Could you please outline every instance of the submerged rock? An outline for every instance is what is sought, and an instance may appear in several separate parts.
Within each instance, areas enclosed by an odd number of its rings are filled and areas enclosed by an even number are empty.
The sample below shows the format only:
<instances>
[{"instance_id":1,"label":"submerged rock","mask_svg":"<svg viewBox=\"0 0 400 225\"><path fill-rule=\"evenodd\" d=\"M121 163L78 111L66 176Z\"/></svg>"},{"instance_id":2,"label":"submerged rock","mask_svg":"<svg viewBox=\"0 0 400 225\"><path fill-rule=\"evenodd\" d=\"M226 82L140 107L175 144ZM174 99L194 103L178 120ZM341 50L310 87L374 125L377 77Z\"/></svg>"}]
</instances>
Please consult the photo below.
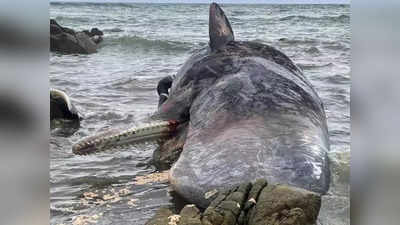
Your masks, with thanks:
<instances>
[{"instance_id":1,"label":"submerged rock","mask_svg":"<svg viewBox=\"0 0 400 225\"><path fill-rule=\"evenodd\" d=\"M97 28L93 28L90 32L88 31L76 32L72 29L60 26L54 19L50 19L50 51L54 51L69 54L79 53L80 54L88 54L97 52L97 44L103 40L102 35L103 37L103 32Z\"/></svg>"},{"instance_id":2,"label":"submerged rock","mask_svg":"<svg viewBox=\"0 0 400 225\"><path fill-rule=\"evenodd\" d=\"M145 225L163 225L167 224L186 225L304 225L315 224L321 205L321 198L319 194L302 189L285 185L268 185L267 181L263 179L259 179L253 183L246 183L228 190L212 190L207 193L208 197L213 199L210 205L201 213L199 209L194 205L186 205L179 214L174 215L169 209L162 209Z\"/></svg>"}]
</instances>

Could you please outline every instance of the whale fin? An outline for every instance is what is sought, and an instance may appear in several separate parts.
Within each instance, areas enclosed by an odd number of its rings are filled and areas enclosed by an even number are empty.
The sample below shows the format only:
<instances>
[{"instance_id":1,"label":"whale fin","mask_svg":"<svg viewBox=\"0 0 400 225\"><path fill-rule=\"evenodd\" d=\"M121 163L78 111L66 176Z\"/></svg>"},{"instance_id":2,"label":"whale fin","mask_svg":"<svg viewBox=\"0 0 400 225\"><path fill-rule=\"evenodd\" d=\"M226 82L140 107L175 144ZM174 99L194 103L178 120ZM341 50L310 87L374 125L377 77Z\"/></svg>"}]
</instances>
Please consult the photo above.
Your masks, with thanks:
<instances>
[{"instance_id":1,"label":"whale fin","mask_svg":"<svg viewBox=\"0 0 400 225\"><path fill-rule=\"evenodd\" d=\"M217 50L228 43L229 42L234 40L234 36L233 31L229 22L223 11L218 4L214 3L210 4L209 26L210 46L212 50L212 51Z\"/></svg>"}]
</instances>

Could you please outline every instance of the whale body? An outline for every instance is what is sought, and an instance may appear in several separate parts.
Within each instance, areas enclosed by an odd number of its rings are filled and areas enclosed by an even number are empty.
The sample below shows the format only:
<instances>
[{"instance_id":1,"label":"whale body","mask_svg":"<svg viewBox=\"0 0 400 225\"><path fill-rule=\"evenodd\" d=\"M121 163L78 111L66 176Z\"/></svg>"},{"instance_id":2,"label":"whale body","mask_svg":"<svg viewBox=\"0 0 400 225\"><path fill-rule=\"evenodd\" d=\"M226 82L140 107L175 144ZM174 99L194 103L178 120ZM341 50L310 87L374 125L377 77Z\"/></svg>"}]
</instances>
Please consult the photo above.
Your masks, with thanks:
<instances>
[{"instance_id":1,"label":"whale body","mask_svg":"<svg viewBox=\"0 0 400 225\"><path fill-rule=\"evenodd\" d=\"M158 108L157 117L167 120L176 120L185 124L184 132L175 136L184 135L183 149L179 158L170 170L170 181L174 190L189 201L203 207L207 206L209 202L203 195L207 192L214 189L231 187L244 182L252 182L259 178L264 178L271 182L292 185L322 194L326 193L329 187L330 178L327 156L330 147L323 103L310 83L299 68L284 54L271 46L255 42L235 41L231 26L223 11L216 3L210 5L210 45L198 51L190 57L178 72L172 84L168 99Z\"/></svg>"}]
</instances>

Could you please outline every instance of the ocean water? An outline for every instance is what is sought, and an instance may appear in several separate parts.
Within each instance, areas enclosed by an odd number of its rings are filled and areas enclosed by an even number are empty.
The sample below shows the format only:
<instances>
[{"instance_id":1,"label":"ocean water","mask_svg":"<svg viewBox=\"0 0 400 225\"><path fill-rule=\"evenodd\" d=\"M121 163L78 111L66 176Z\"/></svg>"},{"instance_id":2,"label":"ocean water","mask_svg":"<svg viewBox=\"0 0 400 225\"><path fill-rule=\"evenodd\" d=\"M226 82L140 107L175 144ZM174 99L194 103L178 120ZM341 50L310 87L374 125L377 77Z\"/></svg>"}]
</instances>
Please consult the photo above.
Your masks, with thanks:
<instances>
[{"instance_id":1,"label":"ocean water","mask_svg":"<svg viewBox=\"0 0 400 225\"><path fill-rule=\"evenodd\" d=\"M143 224L162 206L178 207L179 201L168 188L168 184L164 182L149 184L134 184L135 177L151 174L156 171L151 162L152 153L157 145L150 143L135 148L86 156L72 155L71 146L80 139L111 127L133 126L157 110L158 97L155 88L160 78L175 73L193 51L208 44L208 5L196 4L100 4L78 3L50 3L50 18L56 19L59 24L78 30L96 27L104 31L104 39L97 54L87 55L63 55L50 52L50 86L67 92L84 118L78 130L56 128L51 130L50 147L50 172L51 224ZM261 42L278 48L290 57L304 72L322 99L326 110L331 144L330 158L331 162L332 181L329 193L324 197L318 223L326 225L349 224L350 115L350 10L348 5L222 5L232 25L236 39ZM102 199L88 193L103 194Z\"/></svg>"}]
</instances>

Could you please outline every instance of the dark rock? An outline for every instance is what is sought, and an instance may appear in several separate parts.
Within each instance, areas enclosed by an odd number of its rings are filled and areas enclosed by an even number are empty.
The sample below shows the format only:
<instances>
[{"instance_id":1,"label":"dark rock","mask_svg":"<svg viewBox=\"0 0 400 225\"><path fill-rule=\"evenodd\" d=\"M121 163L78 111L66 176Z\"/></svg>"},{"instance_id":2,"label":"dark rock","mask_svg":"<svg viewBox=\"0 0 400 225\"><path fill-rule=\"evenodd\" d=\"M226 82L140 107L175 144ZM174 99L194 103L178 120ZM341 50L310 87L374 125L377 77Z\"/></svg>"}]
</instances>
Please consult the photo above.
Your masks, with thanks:
<instances>
[{"instance_id":1,"label":"dark rock","mask_svg":"<svg viewBox=\"0 0 400 225\"><path fill-rule=\"evenodd\" d=\"M244 211L241 211L241 212L237 221L238 225L245 225L246 223L246 216Z\"/></svg>"},{"instance_id":2,"label":"dark rock","mask_svg":"<svg viewBox=\"0 0 400 225\"><path fill-rule=\"evenodd\" d=\"M225 190L221 191L221 189L218 193L218 196L211 202L209 206L216 207L223 201L227 198L226 197L232 192L229 190Z\"/></svg>"},{"instance_id":3,"label":"dark rock","mask_svg":"<svg viewBox=\"0 0 400 225\"><path fill-rule=\"evenodd\" d=\"M223 201L219 204L221 205L218 205L217 210L219 210L225 214L226 212L230 212L234 214L235 217L237 217L240 215L240 211L241 207L240 204L234 201Z\"/></svg>"},{"instance_id":4,"label":"dark rock","mask_svg":"<svg viewBox=\"0 0 400 225\"><path fill-rule=\"evenodd\" d=\"M81 31L83 32L89 36L90 37L98 36L102 36L105 34L102 31L97 28L93 28L89 31L90 30L85 30Z\"/></svg>"},{"instance_id":5,"label":"dark rock","mask_svg":"<svg viewBox=\"0 0 400 225\"><path fill-rule=\"evenodd\" d=\"M75 35L76 33L74 30L66 27L63 27L64 32L68 33L72 35Z\"/></svg>"},{"instance_id":6,"label":"dark rock","mask_svg":"<svg viewBox=\"0 0 400 225\"><path fill-rule=\"evenodd\" d=\"M259 194L264 187L268 184L266 180L264 179L259 179L255 181L248 195L247 201L246 202L244 208L246 211L248 210L255 205L258 198Z\"/></svg>"},{"instance_id":7,"label":"dark rock","mask_svg":"<svg viewBox=\"0 0 400 225\"><path fill-rule=\"evenodd\" d=\"M83 32L77 32L75 37L78 41L78 42L89 54L92 53L97 52L97 46L95 42L87 35Z\"/></svg>"},{"instance_id":8,"label":"dark rock","mask_svg":"<svg viewBox=\"0 0 400 225\"><path fill-rule=\"evenodd\" d=\"M194 205L187 205L181 210L180 215L179 225L202 225L200 218L201 214L200 215L200 210Z\"/></svg>"},{"instance_id":9,"label":"dark rock","mask_svg":"<svg viewBox=\"0 0 400 225\"><path fill-rule=\"evenodd\" d=\"M104 34L99 30L94 27L90 33L87 29L81 32L76 32L72 29L60 26L55 20L51 19L50 22L50 51L59 52L69 54L77 54L75 53L84 54L88 54L97 52L97 44L103 40L102 36Z\"/></svg>"},{"instance_id":10,"label":"dark rock","mask_svg":"<svg viewBox=\"0 0 400 225\"><path fill-rule=\"evenodd\" d=\"M89 36L91 37L91 32L90 34L89 30L84 30L81 32L83 32Z\"/></svg>"},{"instance_id":11,"label":"dark rock","mask_svg":"<svg viewBox=\"0 0 400 225\"><path fill-rule=\"evenodd\" d=\"M236 223L236 216L230 211L224 211L224 217L222 225L235 225Z\"/></svg>"},{"instance_id":12,"label":"dark rock","mask_svg":"<svg viewBox=\"0 0 400 225\"><path fill-rule=\"evenodd\" d=\"M92 36L93 43L94 41L97 45L98 44L103 41L103 40L102 36L95 36L93 38Z\"/></svg>"},{"instance_id":13,"label":"dark rock","mask_svg":"<svg viewBox=\"0 0 400 225\"><path fill-rule=\"evenodd\" d=\"M195 218L200 218L200 210L194 205L187 205L181 210L180 214L182 217Z\"/></svg>"},{"instance_id":14,"label":"dark rock","mask_svg":"<svg viewBox=\"0 0 400 225\"><path fill-rule=\"evenodd\" d=\"M52 24L50 26L50 33L51 35L55 35L60 34L64 32L62 28L59 26Z\"/></svg>"},{"instance_id":15,"label":"dark rock","mask_svg":"<svg viewBox=\"0 0 400 225\"><path fill-rule=\"evenodd\" d=\"M248 182L249 183L245 183L239 186L237 190L236 190L237 192L248 193L252 187L252 183Z\"/></svg>"},{"instance_id":16,"label":"dark rock","mask_svg":"<svg viewBox=\"0 0 400 225\"><path fill-rule=\"evenodd\" d=\"M227 197L227 200L233 201L239 203L241 205L243 205L244 199L245 201L245 196L247 192L242 193L244 192L242 192L236 191L232 193Z\"/></svg>"},{"instance_id":17,"label":"dark rock","mask_svg":"<svg viewBox=\"0 0 400 225\"><path fill-rule=\"evenodd\" d=\"M295 224L314 224L317 218L321 204L321 197L317 194L303 189L282 185L269 185L262 190L259 196L256 204L250 212L248 224L255 225L280 224L291 224L287 221L295 221Z\"/></svg>"},{"instance_id":18,"label":"dark rock","mask_svg":"<svg viewBox=\"0 0 400 225\"><path fill-rule=\"evenodd\" d=\"M91 36L97 36L95 35L99 36L103 36L104 34L102 31L97 28L92 28L90 32L91 34Z\"/></svg>"},{"instance_id":19,"label":"dark rock","mask_svg":"<svg viewBox=\"0 0 400 225\"><path fill-rule=\"evenodd\" d=\"M223 214L222 216L219 212L218 213L214 207L211 206L207 208L203 214L203 218L202 219L203 224L207 224L218 225L222 224L222 223L224 219Z\"/></svg>"},{"instance_id":20,"label":"dark rock","mask_svg":"<svg viewBox=\"0 0 400 225\"><path fill-rule=\"evenodd\" d=\"M177 225L307 225L314 224L318 215L321 203L321 197L317 194L303 189L282 185L267 185L267 180L257 180L253 185L248 183L226 190L220 190L209 206L202 214L195 205L187 205L181 211L179 216L175 215L179 218ZM249 198L258 199L248 211L241 205ZM159 218L162 213L158 213L152 221L170 222L172 221ZM164 217L172 216L172 212L166 212ZM153 223L150 225L157 225L161 223Z\"/></svg>"}]
</instances>

